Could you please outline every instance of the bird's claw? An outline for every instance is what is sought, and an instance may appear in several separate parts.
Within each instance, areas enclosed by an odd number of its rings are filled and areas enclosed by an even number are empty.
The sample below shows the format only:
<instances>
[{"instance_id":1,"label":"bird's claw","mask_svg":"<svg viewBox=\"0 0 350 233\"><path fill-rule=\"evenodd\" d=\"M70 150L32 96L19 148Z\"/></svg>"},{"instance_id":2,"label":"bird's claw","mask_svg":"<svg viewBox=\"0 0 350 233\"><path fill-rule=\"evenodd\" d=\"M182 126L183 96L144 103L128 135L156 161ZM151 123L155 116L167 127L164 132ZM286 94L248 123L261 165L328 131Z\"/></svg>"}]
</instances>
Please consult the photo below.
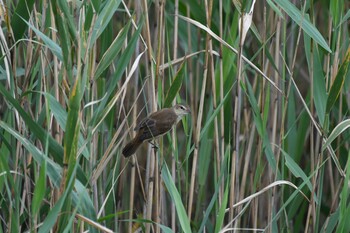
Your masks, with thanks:
<instances>
[{"instance_id":1,"label":"bird's claw","mask_svg":"<svg viewBox=\"0 0 350 233\"><path fill-rule=\"evenodd\" d=\"M152 148L158 150L159 148L157 144L150 142L149 142L152 146Z\"/></svg>"}]
</instances>

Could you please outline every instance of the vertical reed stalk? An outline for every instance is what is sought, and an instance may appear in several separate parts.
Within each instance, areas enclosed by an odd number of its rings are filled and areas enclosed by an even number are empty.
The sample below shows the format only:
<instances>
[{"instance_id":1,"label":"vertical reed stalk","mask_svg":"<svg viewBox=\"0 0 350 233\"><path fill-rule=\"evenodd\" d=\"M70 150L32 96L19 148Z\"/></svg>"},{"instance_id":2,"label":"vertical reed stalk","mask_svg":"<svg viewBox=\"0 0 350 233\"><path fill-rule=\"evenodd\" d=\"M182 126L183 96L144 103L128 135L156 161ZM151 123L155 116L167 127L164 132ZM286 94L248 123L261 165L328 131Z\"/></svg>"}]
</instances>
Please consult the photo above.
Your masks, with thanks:
<instances>
[{"instance_id":1,"label":"vertical reed stalk","mask_svg":"<svg viewBox=\"0 0 350 233\"><path fill-rule=\"evenodd\" d=\"M177 60L178 44L178 20L179 8L178 10L179 4L179 0L175 0L174 15L174 24L173 53L173 60ZM173 143L175 151L171 149L171 172L172 178L174 183L176 183L176 163L177 159L175 154L177 146L176 133L176 129L173 129L172 133L171 134L171 140ZM176 232L176 210L175 205L172 201L171 206L171 214L170 212L171 218L171 228L173 232ZM174 74L177 71L176 66L174 68ZM175 98L172 104L177 104Z\"/></svg>"},{"instance_id":2,"label":"vertical reed stalk","mask_svg":"<svg viewBox=\"0 0 350 233\"><path fill-rule=\"evenodd\" d=\"M239 46L237 60L237 85L235 99L233 122L233 150L231 160L231 167L230 192L229 207L230 209L229 214L229 218L231 221L234 217L234 212L233 205L237 198L237 193L239 193L238 182L237 178L239 173L239 169L238 168L239 164L240 142L241 113L242 95L241 84L244 82L241 76L242 74L242 53L243 39L242 35L243 31L243 12L241 9L240 17L242 17L239 34ZM235 226L237 227L237 222L235 222Z\"/></svg>"},{"instance_id":3,"label":"vertical reed stalk","mask_svg":"<svg viewBox=\"0 0 350 233\"><path fill-rule=\"evenodd\" d=\"M225 129L224 108L221 108L220 111L220 152L221 156L220 165L223 161L225 152ZM220 102L223 102L224 96L224 86L223 67L223 63L222 56L219 61L219 70L220 90ZM223 37L223 26L224 28L223 21L223 5L222 0L219 0L219 30L219 35L222 39ZM219 198L218 197L219 202L220 207L221 206L224 190L224 181L223 179L220 183ZM221 42L220 44L220 54L222 54L223 50L223 46ZM220 173L218 168L218 174L220 174L221 170Z\"/></svg>"},{"instance_id":4,"label":"vertical reed stalk","mask_svg":"<svg viewBox=\"0 0 350 233\"><path fill-rule=\"evenodd\" d=\"M145 204L145 215L146 219L151 219L152 213L153 196L154 186L154 177L155 155L149 146L148 150L146 176L146 184L147 200ZM145 26L146 40L148 55L148 60L151 64L150 71L151 75L149 85L150 83L149 90L149 96L151 107L151 112L155 111L157 107L156 96L156 90L155 86L156 80L155 81L156 76L154 71L153 54L151 38L150 26L148 17L145 17ZM143 7L144 15L149 16L148 9L148 5L146 0L142 1ZM146 227L146 233L149 233L151 228L151 224L147 222Z\"/></svg>"},{"instance_id":5,"label":"vertical reed stalk","mask_svg":"<svg viewBox=\"0 0 350 233\"><path fill-rule=\"evenodd\" d=\"M205 61L204 68L202 85L200 98L200 102L196 124L196 129L194 137L195 150L194 148L192 167L191 177L189 193L189 197L187 214L189 219L191 220L192 209L193 201L194 190L196 174L197 164L199 149L199 143L201 130L201 126L203 118L204 99L205 95L206 85L208 72L209 58L209 53L208 51L210 39L210 35L208 33L206 37ZM208 5L207 1L205 1L206 17L208 27L210 28L211 22L211 14L213 2L211 0Z\"/></svg>"}]
</instances>

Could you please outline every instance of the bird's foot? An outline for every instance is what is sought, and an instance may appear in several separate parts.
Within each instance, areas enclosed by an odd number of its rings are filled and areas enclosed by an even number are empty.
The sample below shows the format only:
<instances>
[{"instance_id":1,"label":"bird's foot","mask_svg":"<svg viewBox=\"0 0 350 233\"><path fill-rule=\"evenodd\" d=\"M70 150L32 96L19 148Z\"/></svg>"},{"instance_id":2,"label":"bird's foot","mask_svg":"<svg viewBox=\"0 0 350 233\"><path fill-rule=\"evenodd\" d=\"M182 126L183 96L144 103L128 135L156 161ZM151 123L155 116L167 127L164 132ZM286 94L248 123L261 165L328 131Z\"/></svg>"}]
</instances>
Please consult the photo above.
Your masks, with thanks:
<instances>
[{"instance_id":1,"label":"bird's foot","mask_svg":"<svg viewBox=\"0 0 350 233\"><path fill-rule=\"evenodd\" d=\"M152 146L152 148L158 150L159 148L159 147L156 143L150 142L149 142Z\"/></svg>"}]
</instances>

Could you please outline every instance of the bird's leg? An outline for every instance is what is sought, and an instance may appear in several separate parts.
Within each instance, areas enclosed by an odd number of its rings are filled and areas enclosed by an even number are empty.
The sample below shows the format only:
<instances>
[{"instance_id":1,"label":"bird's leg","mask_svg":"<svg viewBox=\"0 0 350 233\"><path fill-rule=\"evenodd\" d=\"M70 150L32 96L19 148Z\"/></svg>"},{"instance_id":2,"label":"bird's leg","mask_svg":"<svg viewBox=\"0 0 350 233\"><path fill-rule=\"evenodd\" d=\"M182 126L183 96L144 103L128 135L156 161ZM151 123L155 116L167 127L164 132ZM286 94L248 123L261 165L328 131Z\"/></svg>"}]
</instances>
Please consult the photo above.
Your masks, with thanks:
<instances>
[{"instance_id":1,"label":"bird's leg","mask_svg":"<svg viewBox=\"0 0 350 233\"><path fill-rule=\"evenodd\" d=\"M149 142L153 147L154 149L158 150L159 148L159 147L155 142L149 141Z\"/></svg>"}]
</instances>

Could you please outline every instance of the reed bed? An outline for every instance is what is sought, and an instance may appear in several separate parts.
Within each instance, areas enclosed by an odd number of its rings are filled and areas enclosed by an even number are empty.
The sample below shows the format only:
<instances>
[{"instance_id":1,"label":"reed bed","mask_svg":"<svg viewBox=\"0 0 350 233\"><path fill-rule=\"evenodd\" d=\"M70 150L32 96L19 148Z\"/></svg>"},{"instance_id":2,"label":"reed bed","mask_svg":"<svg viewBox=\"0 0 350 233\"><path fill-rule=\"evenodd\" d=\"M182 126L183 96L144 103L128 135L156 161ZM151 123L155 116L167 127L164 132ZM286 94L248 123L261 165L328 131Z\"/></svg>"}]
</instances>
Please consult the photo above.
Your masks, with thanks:
<instances>
[{"instance_id":1,"label":"reed bed","mask_svg":"<svg viewBox=\"0 0 350 233\"><path fill-rule=\"evenodd\" d=\"M247 232L350 232L349 197L350 156L349 152L350 60L350 3L346 1L297 1L293 0L241 1L206 0L186 1L180 0L130 1L112 0L72 1L58 0L29 1L1 1L0 117L0 232ZM181 121L172 132L155 141L157 148L145 142L132 157L123 158L122 147L135 135L134 126L148 114L176 103L187 104L191 109L191 114Z\"/></svg>"}]
</instances>

